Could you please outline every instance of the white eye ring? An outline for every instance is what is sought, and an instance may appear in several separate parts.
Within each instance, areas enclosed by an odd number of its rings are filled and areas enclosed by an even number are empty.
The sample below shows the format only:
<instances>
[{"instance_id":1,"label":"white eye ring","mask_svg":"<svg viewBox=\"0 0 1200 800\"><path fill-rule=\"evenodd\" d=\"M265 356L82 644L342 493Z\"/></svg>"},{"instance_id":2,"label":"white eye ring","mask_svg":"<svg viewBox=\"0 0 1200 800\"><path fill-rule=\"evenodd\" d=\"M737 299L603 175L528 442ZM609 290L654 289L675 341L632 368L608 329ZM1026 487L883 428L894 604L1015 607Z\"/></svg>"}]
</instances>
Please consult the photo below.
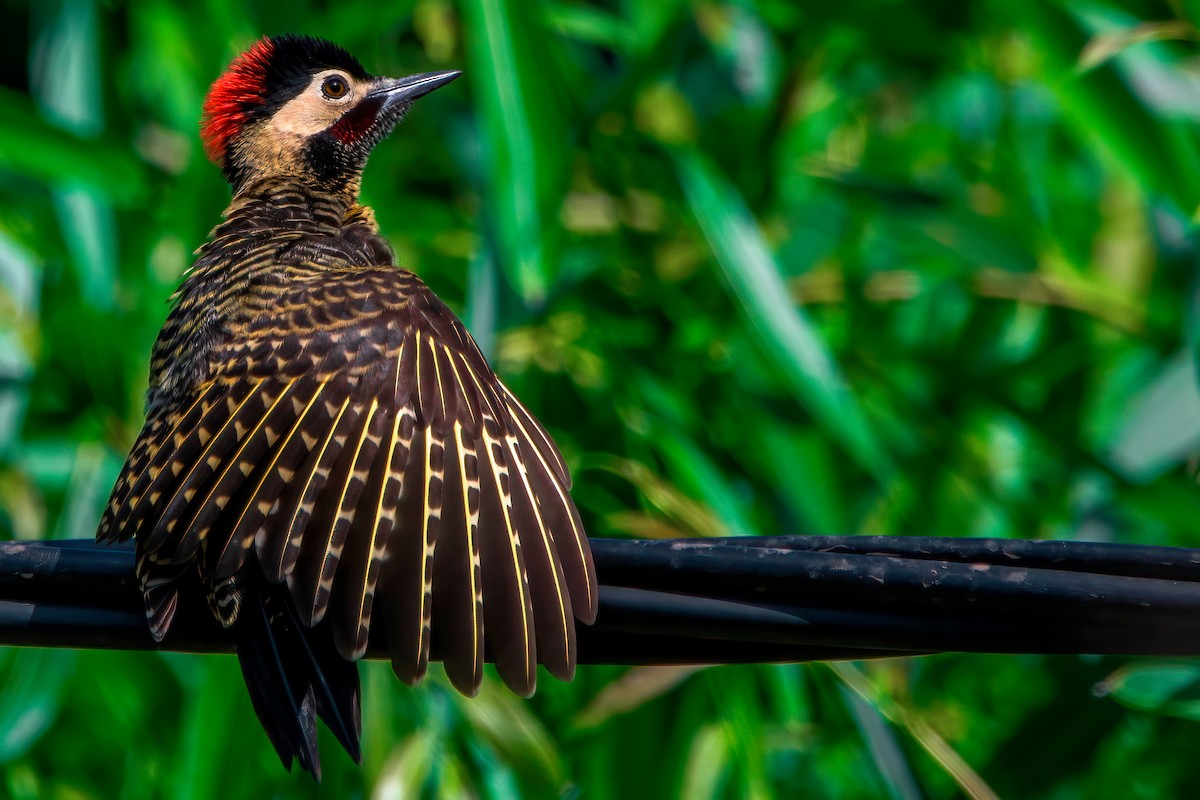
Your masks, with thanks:
<instances>
[{"instance_id":1,"label":"white eye ring","mask_svg":"<svg viewBox=\"0 0 1200 800\"><path fill-rule=\"evenodd\" d=\"M321 85L321 90L324 97L330 100L340 100L345 98L349 94L350 88L349 83L345 77L336 74L328 76L324 79Z\"/></svg>"}]
</instances>

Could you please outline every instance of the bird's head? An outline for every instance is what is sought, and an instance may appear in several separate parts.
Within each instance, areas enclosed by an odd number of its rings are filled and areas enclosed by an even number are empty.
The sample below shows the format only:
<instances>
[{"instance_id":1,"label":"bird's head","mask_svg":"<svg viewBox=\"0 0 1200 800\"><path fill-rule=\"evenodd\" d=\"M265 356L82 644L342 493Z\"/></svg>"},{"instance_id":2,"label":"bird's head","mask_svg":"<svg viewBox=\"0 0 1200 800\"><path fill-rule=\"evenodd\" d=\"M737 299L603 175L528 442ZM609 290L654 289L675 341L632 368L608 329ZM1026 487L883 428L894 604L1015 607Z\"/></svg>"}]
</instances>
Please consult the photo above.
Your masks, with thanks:
<instances>
[{"instance_id":1,"label":"bird's head","mask_svg":"<svg viewBox=\"0 0 1200 800\"><path fill-rule=\"evenodd\" d=\"M373 147L390 132L416 99L456 79L458 71L430 72L397 79L371 76L351 53L331 42L306 36L283 35L263 38L236 58L213 84L203 106L202 138L207 156L222 169L235 194L258 179L276 176L292 177L331 189L356 191L363 167Z\"/></svg>"}]
</instances>

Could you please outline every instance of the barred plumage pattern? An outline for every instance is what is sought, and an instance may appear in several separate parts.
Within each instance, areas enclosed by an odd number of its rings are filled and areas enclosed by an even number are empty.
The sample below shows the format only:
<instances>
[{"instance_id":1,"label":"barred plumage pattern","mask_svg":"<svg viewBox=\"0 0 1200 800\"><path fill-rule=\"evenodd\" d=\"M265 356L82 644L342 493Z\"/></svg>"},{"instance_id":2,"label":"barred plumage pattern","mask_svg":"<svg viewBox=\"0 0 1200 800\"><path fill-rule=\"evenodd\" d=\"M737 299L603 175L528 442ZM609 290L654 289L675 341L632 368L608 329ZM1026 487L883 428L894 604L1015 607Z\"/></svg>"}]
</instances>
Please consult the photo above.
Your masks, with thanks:
<instances>
[{"instance_id":1,"label":"barred plumage pattern","mask_svg":"<svg viewBox=\"0 0 1200 800\"><path fill-rule=\"evenodd\" d=\"M593 621L597 603L595 574L563 460L545 430L494 374L460 321L415 275L398 267L369 210L344 193L329 194L279 178L241 189L184 281L153 351L147 421L120 476L99 529L102 542L136 538L138 569L152 631L159 639L169 630L183 577L198 574L217 619L233 626L253 581L286 585L299 623L309 627L327 621L338 654L352 660L364 655L373 619L383 625L395 673L410 683L422 679L433 646L457 689L472 695L480 684L485 657L493 658L504 681L521 696L533 692L538 662L559 678L570 679L575 665L575 619Z\"/></svg>"}]
</instances>

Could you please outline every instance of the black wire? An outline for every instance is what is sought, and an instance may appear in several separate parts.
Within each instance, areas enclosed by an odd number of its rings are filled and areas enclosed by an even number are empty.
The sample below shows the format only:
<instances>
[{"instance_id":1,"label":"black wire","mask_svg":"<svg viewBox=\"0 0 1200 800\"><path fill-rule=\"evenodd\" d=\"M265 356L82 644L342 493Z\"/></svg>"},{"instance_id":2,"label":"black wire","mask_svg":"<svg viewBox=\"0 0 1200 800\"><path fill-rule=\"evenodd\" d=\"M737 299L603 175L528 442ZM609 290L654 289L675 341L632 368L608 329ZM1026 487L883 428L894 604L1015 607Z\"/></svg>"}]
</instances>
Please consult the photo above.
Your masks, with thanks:
<instances>
[{"instance_id":1,"label":"black wire","mask_svg":"<svg viewBox=\"0 0 1200 800\"><path fill-rule=\"evenodd\" d=\"M909 558L1033 567L1042 567L1106 574L1194 581L1200 581L1200 549L1066 540L1030 540L986 538L872 536L765 536L699 540L682 540L700 544L709 543L841 553L891 555Z\"/></svg>"},{"instance_id":2,"label":"black wire","mask_svg":"<svg viewBox=\"0 0 1200 800\"><path fill-rule=\"evenodd\" d=\"M580 630L580 660L585 663L666 664L824 660L922 654L941 651L1174 655L1200 655L1200 551L1103 543L901 537L749 537L707 540L591 540L601 586L598 624ZM234 643L201 603L182 604L167 639L157 644L148 634L130 548L72 542L0 543L0 644L230 652ZM383 656L382 648L373 645L368 655Z\"/></svg>"}]
</instances>

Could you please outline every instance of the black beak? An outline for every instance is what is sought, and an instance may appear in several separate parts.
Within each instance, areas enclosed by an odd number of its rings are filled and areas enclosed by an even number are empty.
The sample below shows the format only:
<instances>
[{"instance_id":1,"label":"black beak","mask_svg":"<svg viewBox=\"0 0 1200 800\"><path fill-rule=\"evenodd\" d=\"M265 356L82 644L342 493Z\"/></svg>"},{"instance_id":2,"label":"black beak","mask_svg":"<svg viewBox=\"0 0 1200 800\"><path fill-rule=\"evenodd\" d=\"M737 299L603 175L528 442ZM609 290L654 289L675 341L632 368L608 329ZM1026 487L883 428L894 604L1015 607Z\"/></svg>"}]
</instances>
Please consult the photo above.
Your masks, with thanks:
<instances>
[{"instance_id":1,"label":"black beak","mask_svg":"<svg viewBox=\"0 0 1200 800\"><path fill-rule=\"evenodd\" d=\"M375 88L367 94L367 98L383 98L382 110L403 103L409 103L451 82L461 75L461 70L442 71L422 73L398 79L381 79Z\"/></svg>"}]
</instances>

